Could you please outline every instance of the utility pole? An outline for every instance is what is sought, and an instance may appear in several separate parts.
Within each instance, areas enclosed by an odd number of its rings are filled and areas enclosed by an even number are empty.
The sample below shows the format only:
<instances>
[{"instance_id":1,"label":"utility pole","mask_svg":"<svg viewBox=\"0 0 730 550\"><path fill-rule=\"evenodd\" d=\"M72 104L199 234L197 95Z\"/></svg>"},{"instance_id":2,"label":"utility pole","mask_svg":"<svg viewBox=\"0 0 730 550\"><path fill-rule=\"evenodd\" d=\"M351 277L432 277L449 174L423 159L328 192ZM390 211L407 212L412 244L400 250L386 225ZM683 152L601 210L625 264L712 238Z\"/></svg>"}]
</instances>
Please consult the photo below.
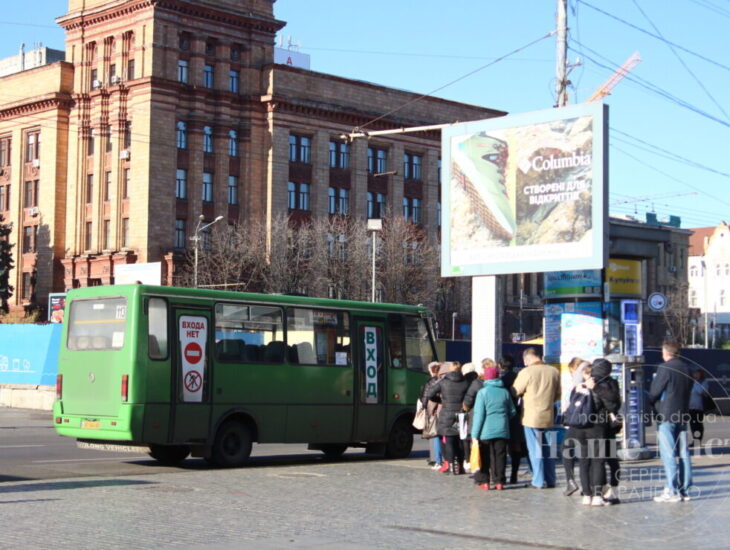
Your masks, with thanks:
<instances>
[{"instance_id":1,"label":"utility pole","mask_svg":"<svg viewBox=\"0 0 730 550\"><path fill-rule=\"evenodd\" d=\"M556 19L557 39L556 62L556 102L555 107L563 107L568 104L567 85L568 84L567 77L567 0L557 0L557 15Z\"/></svg>"}]
</instances>

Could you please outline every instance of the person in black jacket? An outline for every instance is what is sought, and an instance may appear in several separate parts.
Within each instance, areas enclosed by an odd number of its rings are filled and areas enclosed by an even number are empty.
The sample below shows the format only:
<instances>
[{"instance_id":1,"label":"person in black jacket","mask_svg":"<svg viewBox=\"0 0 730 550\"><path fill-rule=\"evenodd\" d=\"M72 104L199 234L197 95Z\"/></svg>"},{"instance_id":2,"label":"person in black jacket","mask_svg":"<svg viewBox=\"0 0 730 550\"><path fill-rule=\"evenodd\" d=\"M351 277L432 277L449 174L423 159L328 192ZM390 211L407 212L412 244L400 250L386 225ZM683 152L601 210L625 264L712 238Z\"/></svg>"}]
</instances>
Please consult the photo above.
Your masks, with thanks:
<instances>
[{"instance_id":1,"label":"person in black jacket","mask_svg":"<svg viewBox=\"0 0 730 550\"><path fill-rule=\"evenodd\" d=\"M464 450L460 443L460 438L458 426L458 414L463 412L463 400L468 387L468 383L461 372L461 365L457 362L446 363L449 367L449 372L428 390L428 400L436 400L440 397L442 403L437 425L438 434L444 437L446 442L443 450L444 458L444 463L441 469L442 473L448 473L450 463L452 472L456 475L463 474Z\"/></svg>"},{"instance_id":2,"label":"person in black jacket","mask_svg":"<svg viewBox=\"0 0 730 550\"><path fill-rule=\"evenodd\" d=\"M605 460L606 456L606 443L610 435L611 414L618 414L621 404L618 385L611 382L611 363L604 359L596 359L591 366L584 369L585 379L582 390L579 386L575 391L591 390L593 404L593 411L591 415L591 425L573 430L577 441L581 483L583 495L583 504L595 506L601 506L613 503L603 498L603 489L606 482Z\"/></svg>"},{"instance_id":3,"label":"person in black jacket","mask_svg":"<svg viewBox=\"0 0 730 550\"><path fill-rule=\"evenodd\" d=\"M679 502L689 500L689 488L692 482L692 470L688 444L689 403L693 382L690 366L679 356L680 348L676 341L665 341L662 347L662 355L664 363L658 366L656 374L649 391L649 402L655 406L657 414L657 436L659 449L665 472L666 485L662 494L653 499L657 502ZM679 458L677 463L677 453Z\"/></svg>"}]
</instances>

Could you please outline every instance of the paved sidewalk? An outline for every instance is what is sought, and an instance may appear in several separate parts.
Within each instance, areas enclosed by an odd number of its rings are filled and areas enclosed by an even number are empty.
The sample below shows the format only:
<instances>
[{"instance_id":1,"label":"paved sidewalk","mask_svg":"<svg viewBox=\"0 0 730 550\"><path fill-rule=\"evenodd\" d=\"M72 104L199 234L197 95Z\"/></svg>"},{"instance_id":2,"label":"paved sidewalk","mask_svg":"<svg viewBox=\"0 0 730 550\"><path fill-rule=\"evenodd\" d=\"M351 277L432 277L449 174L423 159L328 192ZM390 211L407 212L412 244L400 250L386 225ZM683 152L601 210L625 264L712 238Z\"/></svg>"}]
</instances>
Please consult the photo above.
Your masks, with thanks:
<instances>
[{"instance_id":1,"label":"paved sidewalk","mask_svg":"<svg viewBox=\"0 0 730 550\"><path fill-rule=\"evenodd\" d=\"M44 549L193 548L307 549L424 548L434 549L519 548L727 548L730 534L730 494L729 455L696 459L696 480L701 493L693 502L660 505L650 500L661 488L661 473L656 462L628 466L622 505L602 508L583 507L578 497L565 498L560 489L540 490L513 488L500 492L476 490L468 476L453 477L430 471L422 458L404 460L309 464L302 466L268 466L228 470L204 470L142 476L75 479L46 482L13 482L0 484L1 549Z\"/></svg>"}]
</instances>

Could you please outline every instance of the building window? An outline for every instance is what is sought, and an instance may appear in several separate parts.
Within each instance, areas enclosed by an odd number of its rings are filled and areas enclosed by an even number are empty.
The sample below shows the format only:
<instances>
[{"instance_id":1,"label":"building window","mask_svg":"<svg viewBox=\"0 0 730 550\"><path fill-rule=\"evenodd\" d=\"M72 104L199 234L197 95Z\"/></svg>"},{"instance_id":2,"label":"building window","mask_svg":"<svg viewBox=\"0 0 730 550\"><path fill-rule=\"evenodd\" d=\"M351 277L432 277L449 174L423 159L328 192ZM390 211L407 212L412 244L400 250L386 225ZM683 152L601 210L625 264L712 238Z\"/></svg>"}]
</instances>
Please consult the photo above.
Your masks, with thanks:
<instances>
[{"instance_id":1,"label":"building window","mask_svg":"<svg viewBox=\"0 0 730 550\"><path fill-rule=\"evenodd\" d=\"M726 304L726 294L725 289L721 289L719 293L719 305L721 306L725 306Z\"/></svg>"},{"instance_id":2,"label":"building window","mask_svg":"<svg viewBox=\"0 0 730 550\"><path fill-rule=\"evenodd\" d=\"M122 218L122 226L121 245L126 248L129 247L129 218Z\"/></svg>"},{"instance_id":3,"label":"building window","mask_svg":"<svg viewBox=\"0 0 730 550\"><path fill-rule=\"evenodd\" d=\"M178 81L182 83L188 83L189 76L188 75L188 60L179 59L178 62Z\"/></svg>"},{"instance_id":4,"label":"building window","mask_svg":"<svg viewBox=\"0 0 730 550\"><path fill-rule=\"evenodd\" d=\"M38 179L33 181L28 181L24 182L23 205L26 209L27 208L38 206Z\"/></svg>"},{"instance_id":5,"label":"building window","mask_svg":"<svg viewBox=\"0 0 730 550\"><path fill-rule=\"evenodd\" d=\"M25 162L31 162L40 158L40 132L37 131L33 132L28 132L26 135L26 149Z\"/></svg>"},{"instance_id":6,"label":"building window","mask_svg":"<svg viewBox=\"0 0 730 550\"><path fill-rule=\"evenodd\" d=\"M132 144L132 130L131 121L126 121L124 124L124 138L123 145L124 149L129 150Z\"/></svg>"},{"instance_id":7,"label":"building window","mask_svg":"<svg viewBox=\"0 0 730 550\"><path fill-rule=\"evenodd\" d=\"M367 218L373 219L382 218L384 217L386 208L386 194L367 192Z\"/></svg>"},{"instance_id":8,"label":"building window","mask_svg":"<svg viewBox=\"0 0 730 550\"><path fill-rule=\"evenodd\" d=\"M373 174L381 174L387 171L387 150L370 147L368 149L368 173Z\"/></svg>"},{"instance_id":9,"label":"building window","mask_svg":"<svg viewBox=\"0 0 730 550\"><path fill-rule=\"evenodd\" d=\"M178 149L187 149L187 130L186 123L182 121L178 121L177 126L176 141Z\"/></svg>"},{"instance_id":10,"label":"building window","mask_svg":"<svg viewBox=\"0 0 730 550\"><path fill-rule=\"evenodd\" d=\"M31 273L24 272L22 276L22 298L25 302L31 300L33 292L33 278Z\"/></svg>"},{"instance_id":11,"label":"building window","mask_svg":"<svg viewBox=\"0 0 730 550\"><path fill-rule=\"evenodd\" d=\"M175 195L177 199L187 199L187 170L181 169L177 169L176 174L176 195Z\"/></svg>"},{"instance_id":12,"label":"building window","mask_svg":"<svg viewBox=\"0 0 730 550\"><path fill-rule=\"evenodd\" d=\"M228 188L228 204L233 205L238 204L238 178L235 176L229 176L227 190Z\"/></svg>"},{"instance_id":13,"label":"building window","mask_svg":"<svg viewBox=\"0 0 730 550\"><path fill-rule=\"evenodd\" d=\"M347 143L343 143L332 140L329 143L329 151L330 155L329 162L329 166L332 168L349 169L349 155L350 157L349 146Z\"/></svg>"},{"instance_id":14,"label":"building window","mask_svg":"<svg viewBox=\"0 0 730 550\"><path fill-rule=\"evenodd\" d=\"M23 253L35 253L36 249L37 225L31 226L23 226Z\"/></svg>"},{"instance_id":15,"label":"building window","mask_svg":"<svg viewBox=\"0 0 730 550\"><path fill-rule=\"evenodd\" d=\"M232 46L230 50L230 60L232 61L236 61L240 60L240 47L236 46Z\"/></svg>"},{"instance_id":16,"label":"building window","mask_svg":"<svg viewBox=\"0 0 730 550\"><path fill-rule=\"evenodd\" d=\"M105 172L105 176L103 194L103 201L109 201L111 197L112 175L110 171Z\"/></svg>"},{"instance_id":17,"label":"building window","mask_svg":"<svg viewBox=\"0 0 730 550\"><path fill-rule=\"evenodd\" d=\"M238 136L236 130L230 130L228 133L228 155L231 157L238 157Z\"/></svg>"},{"instance_id":18,"label":"building window","mask_svg":"<svg viewBox=\"0 0 730 550\"><path fill-rule=\"evenodd\" d=\"M184 249L186 245L186 219L175 219L175 248Z\"/></svg>"},{"instance_id":19,"label":"building window","mask_svg":"<svg viewBox=\"0 0 730 550\"><path fill-rule=\"evenodd\" d=\"M302 183L288 182L288 208L291 210L299 210L308 211L310 208L310 193L309 184Z\"/></svg>"},{"instance_id":20,"label":"building window","mask_svg":"<svg viewBox=\"0 0 730 550\"><path fill-rule=\"evenodd\" d=\"M329 187L328 193L329 201L329 214L334 214L347 215L349 210L349 190L335 187Z\"/></svg>"},{"instance_id":21,"label":"building window","mask_svg":"<svg viewBox=\"0 0 730 550\"><path fill-rule=\"evenodd\" d=\"M89 134L87 138L87 155L89 156L93 156L95 152L95 139L94 130L90 128L89 133Z\"/></svg>"},{"instance_id":22,"label":"building window","mask_svg":"<svg viewBox=\"0 0 730 550\"><path fill-rule=\"evenodd\" d=\"M127 62L127 79L132 81L135 77L135 60L130 58Z\"/></svg>"},{"instance_id":23,"label":"building window","mask_svg":"<svg viewBox=\"0 0 730 550\"><path fill-rule=\"evenodd\" d=\"M211 41L207 41L205 47L205 55L208 56L214 56L215 54L215 42Z\"/></svg>"},{"instance_id":24,"label":"building window","mask_svg":"<svg viewBox=\"0 0 730 550\"><path fill-rule=\"evenodd\" d=\"M10 184L6 185L0 185L0 212L9 210L10 206L9 204L10 198Z\"/></svg>"},{"instance_id":25,"label":"building window","mask_svg":"<svg viewBox=\"0 0 730 550\"><path fill-rule=\"evenodd\" d=\"M98 73L97 69L92 69L90 72L90 88L95 89L99 87L98 74Z\"/></svg>"},{"instance_id":26,"label":"building window","mask_svg":"<svg viewBox=\"0 0 730 550\"><path fill-rule=\"evenodd\" d=\"M126 199L129 197L130 175L130 169L129 168L123 170L122 194L122 199Z\"/></svg>"},{"instance_id":27,"label":"building window","mask_svg":"<svg viewBox=\"0 0 730 550\"><path fill-rule=\"evenodd\" d=\"M111 248L111 220L103 220L103 249L108 250Z\"/></svg>"},{"instance_id":28,"label":"building window","mask_svg":"<svg viewBox=\"0 0 730 550\"><path fill-rule=\"evenodd\" d=\"M229 70L229 91L233 93L239 93L240 85L240 72L236 70Z\"/></svg>"},{"instance_id":29,"label":"building window","mask_svg":"<svg viewBox=\"0 0 730 550\"><path fill-rule=\"evenodd\" d=\"M0 166L5 167L10 166L11 162L11 138L0 138Z\"/></svg>"},{"instance_id":30,"label":"building window","mask_svg":"<svg viewBox=\"0 0 730 550\"><path fill-rule=\"evenodd\" d=\"M115 83L116 71L116 64L110 64L109 69L109 81L112 85L113 84Z\"/></svg>"},{"instance_id":31,"label":"building window","mask_svg":"<svg viewBox=\"0 0 730 550\"><path fill-rule=\"evenodd\" d=\"M112 151L112 129L111 125L107 125L105 128L106 145L105 149L107 153L111 153Z\"/></svg>"},{"instance_id":32,"label":"building window","mask_svg":"<svg viewBox=\"0 0 730 550\"><path fill-rule=\"evenodd\" d=\"M689 303L690 307L697 307L697 291L693 289L691 289L689 295Z\"/></svg>"},{"instance_id":33,"label":"building window","mask_svg":"<svg viewBox=\"0 0 730 550\"><path fill-rule=\"evenodd\" d=\"M403 216L405 219L414 223L420 223L421 219L421 202L419 198L403 197Z\"/></svg>"},{"instance_id":34,"label":"building window","mask_svg":"<svg viewBox=\"0 0 730 550\"><path fill-rule=\"evenodd\" d=\"M87 174L86 189L86 204L90 204L93 203L93 174Z\"/></svg>"},{"instance_id":35,"label":"building window","mask_svg":"<svg viewBox=\"0 0 730 550\"><path fill-rule=\"evenodd\" d=\"M213 202L213 173L203 172L202 197L202 201L207 202Z\"/></svg>"},{"instance_id":36,"label":"building window","mask_svg":"<svg viewBox=\"0 0 730 550\"><path fill-rule=\"evenodd\" d=\"M203 83L204 87L209 88L213 88L214 84L214 69L212 65L206 64L204 66Z\"/></svg>"},{"instance_id":37,"label":"building window","mask_svg":"<svg viewBox=\"0 0 730 550\"><path fill-rule=\"evenodd\" d=\"M310 163L311 149L311 139L308 137L291 134L289 137L289 158L290 162Z\"/></svg>"},{"instance_id":38,"label":"building window","mask_svg":"<svg viewBox=\"0 0 730 550\"><path fill-rule=\"evenodd\" d=\"M421 178L422 156L414 154L407 153L403 155L404 171L404 179L411 179L420 180Z\"/></svg>"},{"instance_id":39,"label":"building window","mask_svg":"<svg viewBox=\"0 0 730 550\"><path fill-rule=\"evenodd\" d=\"M188 34L181 34L179 38L179 49L182 51L189 51L190 49L190 38Z\"/></svg>"},{"instance_id":40,"label":"building window","mask_svg":"<svg viewBox=\"0 0 730 550\"><path fill-rule=\"evenodd\" d=\"M89 221L90 222L86 222L85 227L84 242L85 250L91 250L92 244L92 239L93 223Z\"/></svg>"},{"instance_id":41,"label":"building window","mask_svg":"<svg viewBox=\"0 0 730 550\"><path fill-rule=\"evenodd\" d=\"M213 153L213 131L211 126L205 126L203 133L203 151L206 153Z\"/></svg>"},{"instance_id":42,"label":"building window","mask_svg":"<svg viewBox=\"0 0 730 550\"><path fill-rule=\"evenodd\" d=\"M690 277L696 277L698 273L698 270L696 266L692 266L690 269Z\"/></svg>"},{"instance_id":43,"label":"building window","mask_svg":"<svg viewBox=\"0 0 730 550\"><path fill-rule=\"evenodd\" d=\"M441 227L441 221L442 211L441 202L439 201L436 206L437 227Z\"/></svg>"}]
</instances>

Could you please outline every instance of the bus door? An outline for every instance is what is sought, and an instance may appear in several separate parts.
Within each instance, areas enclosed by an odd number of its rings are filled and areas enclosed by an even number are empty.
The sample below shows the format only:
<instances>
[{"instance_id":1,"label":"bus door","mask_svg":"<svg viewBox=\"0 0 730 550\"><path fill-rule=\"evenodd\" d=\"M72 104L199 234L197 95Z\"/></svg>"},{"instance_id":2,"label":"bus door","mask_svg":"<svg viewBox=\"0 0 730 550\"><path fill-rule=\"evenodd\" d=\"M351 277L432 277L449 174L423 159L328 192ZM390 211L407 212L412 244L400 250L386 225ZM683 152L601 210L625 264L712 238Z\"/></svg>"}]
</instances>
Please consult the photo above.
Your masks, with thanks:
<instances>
[{"instance_id":1,"label":"bus door","mask_svg":"<svg viewBox=\"0 0 730 550\"><path fill-rule=\"evenodd\" d=\"M179 444L183 443L206 442L209 433L210 409L211 361L214 327L211 326L211 314L210 309L174 308L173 369L172 442Z\"/></svg>"},{"instance_id":2,"label":"bus door","mask_svg":"<svg viewBox=\"0 0 730 550\"><path fill-rule=\"evenodd\" d=\"M384 323L379 321L373 321L362 319L355 319L357 356L356 361L355 392L355 427L353 439L357 441L381 441L385 439L386 419L386 405L385 400L386 388L384 340L385 336Z\"/></svg>"}]
</instances>

